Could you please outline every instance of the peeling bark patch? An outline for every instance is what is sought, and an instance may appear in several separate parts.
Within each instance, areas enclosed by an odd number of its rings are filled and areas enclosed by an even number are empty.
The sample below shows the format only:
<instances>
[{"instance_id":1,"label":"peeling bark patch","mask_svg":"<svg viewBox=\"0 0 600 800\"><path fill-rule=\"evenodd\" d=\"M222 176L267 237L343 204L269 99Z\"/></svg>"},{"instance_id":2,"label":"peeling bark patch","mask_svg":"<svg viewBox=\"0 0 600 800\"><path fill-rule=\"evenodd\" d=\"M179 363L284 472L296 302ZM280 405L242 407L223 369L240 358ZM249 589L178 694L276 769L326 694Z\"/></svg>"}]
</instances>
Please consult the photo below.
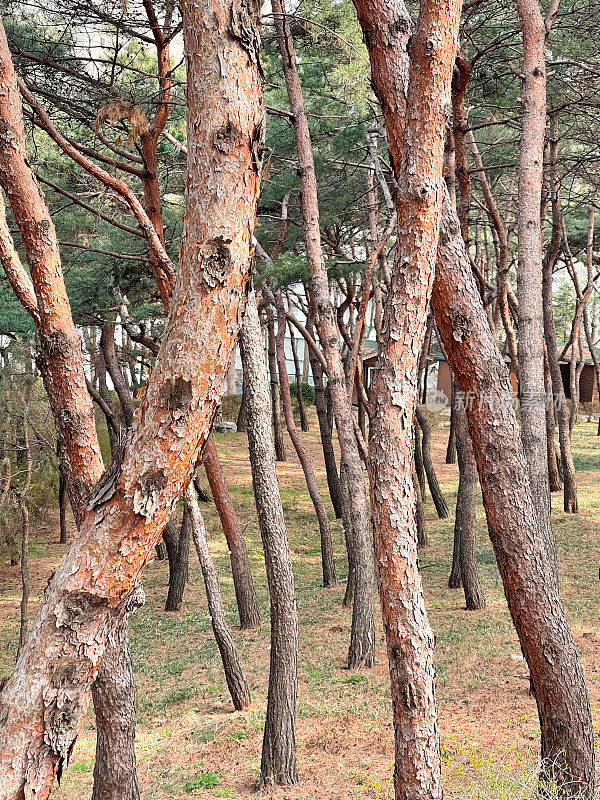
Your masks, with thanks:
<instances>
[{"instance_id":1,"label":"peeling bark patch","mask_svg":"<svg viewBox=\"0 0 600 800\"><path fill-rule=\"evenodd\" d=\"M110 463L94 487L89 497L87 504L88 511L95 508L106 502L114 495L124 459L127 446L131 438L131 429L127 434L120 442L114 453Z\"/></svg>"},{"instance_id":2,"label":"peeling bark patch","mask_svg":"<svg viewBox=\"0 0 600 800\"><path fill-rule=\"evenodd\" d=\"M209 252L204 258L204 281L209 288L214 288L224 282L232 262L232 258L230 248L231 241L222 237L218 237L208 242Z\"/></svg>"},{"instance_id":3,"label":"peeling bark patch","mask_svg":"<svg viewBox=\"0 0 600 800\"><path fill-rule=\"evenodd\" d=\"M50 219L44 218L37 223L36 228L36 233L41 237L47 237L51 228L51 224Z\"/></svg>"},{"instance_id":4,"label":"peeling bark patch","mask_svg":"<svg viewBox=\"0 0 600 800\"><path fill-rule=\"evenodd\" d=\"M70 755L77 732L78 716L76 708L68 699L63 706L56 698L46 710L44 714L45 741L50 749L64 760Z\"/></svg>"},{"instance_id":5,"label":"peeling bark patch","mask_svg":"<svg viewBox=\"0 0 600 800\"><path fill-rule=\"evenodd\" d=\"M39 333L40 343L40 350L37 361L41 361L42 365L46 363L55 352L67 356L70 350L70 341L62 331L49 334Z\"/></svg>"},{"instance_id":6,"label":"peeling bark patch","mask_svg":"<svg viewBox=\"0 0 600 800\"><path fill-rule=\"evenodd\" d=\"M453 337L457 342L461 342L472 333L473 326L470 318L459 311L455 311L452 315L451 322Z\"/></svg>"},{"instance_id":7,"label":"peeling bark patch","mask_svg":"<svg viewBox=\"0 0 600 800\"><path fill-rule=\"evenodd\" d=\"M180 417L182 413L188 411L193 398L193 390L191 381L180 376L176 378L168 380L161 390L162 400L164 407L169 410L175 412L174 416Z\"/></svg>"},{"instance_id":8,"label":"peeling bark patch","mask_svg":"<svg viewBox=\"0 0 600 800\"><path fill-rule=\"evenodd\" d=\"M66 595L63 605L64 611L64 619L60 620L61 624L66 624L71 627L85 623L95 612L99 608L106 605L106 600L96 595L90 594L86 592L74 592Z\"/></svg>"},{"instance_id":9,"label":"peeling bark patch","mask_svg":"<svg viewBox=\"0 0 600 800\"><path fill-rule=\"evenodd\" d=\"M231 120L228 120L226 124L215 134L214 143L215 148L224 154L228 155L232 153L240 140L241 132Z\"/></svg>"},{"instance_id":10,"label":"peeling bark patch","mask_svg":"<svg viewBox=\"0 0 600 800\"><path fill-rule=\"evenodd\" d=\"M230 32L233 38L237 40L248 54L252 62L257 64L260 45L260 15L261 5L260 0L233 0L231 15Z\"/></svg>"},{"instance_id":11,"label":"peeling bark patch","mask_svg":"<svg viewBox=\"0 0 600 800\"><path fill-rule=\"evenodd\" d=\"M135 488L133 500L133 507L135 513L148 518L158 506L160 498L160 494L167 484L167 477L162 469L146 471L140 478L139 485Z\"/></svg>"},{"instance_id":12,"label":"peeling bark patch","mask_svg":"<svg viewBox=\"0 0 600 800\"><path fill-rule=\"evenodd\" d=\"M261 174L262 165L265 148L264 144L265 140L265 129L264 120L260 120L260 122L255 126L252 137L251 148L253 163L256 170L259 175Z\"/></svg>"},{"instance_id":13,"label":"peeling bark patch","mask_svg":"<svg viewBox=\"0 0 600 800\"><path fill-rule=\"evenodd\" d=\"M62 687L62 686L71 685L75 682L78 670L77 662L72 660L64 662L60 662L52 675L51 681L53 686L58 689Z\"/></svg>"}]
</instances>

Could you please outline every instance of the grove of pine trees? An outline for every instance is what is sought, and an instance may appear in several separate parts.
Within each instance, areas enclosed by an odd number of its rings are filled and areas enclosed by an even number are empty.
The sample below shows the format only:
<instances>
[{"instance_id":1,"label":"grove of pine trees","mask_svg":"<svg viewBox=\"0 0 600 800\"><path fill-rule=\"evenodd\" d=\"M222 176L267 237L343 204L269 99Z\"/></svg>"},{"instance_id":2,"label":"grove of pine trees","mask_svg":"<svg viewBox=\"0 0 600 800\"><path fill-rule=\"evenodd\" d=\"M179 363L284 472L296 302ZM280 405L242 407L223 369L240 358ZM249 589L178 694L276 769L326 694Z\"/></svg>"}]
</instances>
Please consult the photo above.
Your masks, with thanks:
<instances>
[{"instance_id":1,"label":"grove of pine trees","mask_svg":"<svg viewBox=\"0 0 600 800\"><path fill-rule=\"evenodd\" d=\"M390 795L399 800L441 799L445 781L436 668L436 584L427 580L433 527L446 518L444 583L475 620L492 619L478 533L487 528L494 580L527 673L523 691L537 708L535 784L541 796L595 797L595 722L568 599L582 589L566 573L565 519L587 537L597 499L579 486L581 436L599 469L600 312L595 224L599 186L600 61L595 46L600 8L567 0L420 0L298 1L236 0L3 0L0 45L0 570L0 631L7 636L0 652L0 800L48 799L66 774L81 732L94 720L93 800L179 797L173 789L147 795L140 777L136 688L152 674L136 655L135 614L152 618L151 647L160 648L161 619L184 619L193 575L198 575L229 706L242 714L259 707L262 745L243 797L299 784L307 797L322 797L297 750L305 659L320 646L306 634L308 597L320 604L322 635L337 631L331 604L348 611L336 665L356 684L370 674L386 645L395 761ZM250 644L264 629L268 675L262 691L250 676ZM38 562L40 530L56 511L56 552ZM237 491L248 466L252 511L244 523ZM213 510L227 558L217 563L209 523ZM220 450L225 435L236 445L230 464ZM444 368L448 375L443 412L437 401ZM312 541L308 550L295 542L297 524ZM308 552L317 579L308 579L302 559ZM456 476L451 497L441 472ZM156 566L165 585L147 576Z\"/></svg>"}]
</instances>

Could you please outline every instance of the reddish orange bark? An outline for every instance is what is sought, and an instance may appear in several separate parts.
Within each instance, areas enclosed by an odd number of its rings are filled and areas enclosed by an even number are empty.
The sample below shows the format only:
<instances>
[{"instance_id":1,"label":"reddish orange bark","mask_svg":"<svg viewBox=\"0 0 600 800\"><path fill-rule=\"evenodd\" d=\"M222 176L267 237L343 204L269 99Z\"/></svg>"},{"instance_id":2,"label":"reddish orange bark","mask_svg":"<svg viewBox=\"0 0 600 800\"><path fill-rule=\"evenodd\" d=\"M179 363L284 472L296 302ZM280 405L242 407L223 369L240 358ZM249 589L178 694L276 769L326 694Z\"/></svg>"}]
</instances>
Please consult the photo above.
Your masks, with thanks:
<instances>
[{"instance_id":1,"label":"reddish orange bark","mask_svg":"<svg viewBox=\"0 0 600 800\"><path fill-rule=\"evenodd\" d=\"M56 424L64 470L75 515L80 520L91 487L104 470L94 422L92 402L87 390L80 340L71 316L70 307L63 276L56 232L40 189L27 161L26 136L22 114L20 95L4 29L0 24L0 184L5 191L21 234L31 276L29 281L12 243L2 209L0 215L0 259L13 289L35 321L40 343L39 364Z\"/></svg>"},{"instance_id":2,"label":"reddish orange bark","mask_svg":"<svg viewBox=\"0 0 600 800\"><path fill-rule=\"evenodd\" d=\"M445 349L459 388L471 398L469 425L482 488L489 529L510 610L534 682L542 735L542 757L566 791L575 794L593 789L594 763L594 739L586 684L569 627L555 587L549 577L546 553L535 518L530 486L506 369L488 324L461 233L458 219L448 197L444 204L432 298L432 305ZM372 63L373 76L390 131L404 115L405 99L402 81L388 83L392 63L398 66L398 76L404 75L408 61L405 39L385 36L390 27L409 38L411 22L402 0L389 0L377 16L368 13L372 3L357 3L359 18L367 36ZM398 138L390 137L393 163L400 163L401 151L394 151Z\"/></svg>"},{"instance_id":3,"label":"reddish orange bark","mask_svg":"<svg viewBox=\"0 0 600 800\"><path fill-rule=\"evenodd\" d=\"M441 765L435 689L434 638L426 612L417 554L412 425L418 381L419 358L424 340L428 303L433 281L444 188L443 167L446 114L450 101L450 85L457 44L461 0L422 2L417 28L409 43L410 65L406 84L407 61L403 45L410 35L410 17L401 3L354 1L369 45L374 81L382 102L399 187L395 201L398 215L397 249L381 334L379 358L374 387L369 449L369 465L376 560L383 620L387 641L395 730L395 795L398 800L442 797ZM390 37L394 37L400 47L389 48Z\"/></svg>"},{"instance_id":4,"label":"reddish orange bark","mask_svg":"<svg viewBox=\"0 0 600 800\"><path fill-rule=\"evenodd\" d=\"M88 693L104 651L106 634L115 613L124 605L191 475L201 446L209 432L222 391L246 295L258 192L263 123L263 109L256 58L258 11L247 11L236 3L189 0L183 4L185 49L188 59L188 164L186 208L180 272L164 339L142 403L138 409L122 461L96 487L76 541L53 578L27 644L22 650L15 671L0 693L0 797L4 800L18 800L25 785L35 800L48 798L54 777L74 743L87 703ZM69 308L66 294L57 305L58 314ZM24 202L15 192L15 202Z\"/></svg>"}]
</instances>

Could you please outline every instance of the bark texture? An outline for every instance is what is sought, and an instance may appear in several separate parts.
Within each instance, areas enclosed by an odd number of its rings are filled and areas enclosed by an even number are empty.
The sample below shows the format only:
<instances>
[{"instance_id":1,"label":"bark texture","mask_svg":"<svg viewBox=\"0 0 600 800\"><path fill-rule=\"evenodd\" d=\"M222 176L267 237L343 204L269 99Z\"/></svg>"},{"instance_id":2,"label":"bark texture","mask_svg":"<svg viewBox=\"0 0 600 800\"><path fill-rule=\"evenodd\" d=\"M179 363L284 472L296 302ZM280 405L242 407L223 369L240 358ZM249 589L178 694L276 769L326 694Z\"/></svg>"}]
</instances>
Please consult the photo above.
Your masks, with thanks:
<instances>
[{"instance_id":1,"label":"bark texture","mask_svg":"<svg viewBox=\"0 0 600 800\"><path fill-rule=\"evenodd\" d=\"M489 529L511 614L534 682L542 735L541 755L553 768L554 777L568 793L587 792L592 787L594 772L594 749L590 707L586 684L569 627L554 584L545 544L541 541L507 372L488 322L461 235L459 222L448 198L444 202L432 299L437 324L459 390L469 395L469 425L481 483ZM408 12L399 0L375 10L372 4L355 3L369 47L374 81L382 101L394 165L401 163L402 137L394 133L394 120L404 116L405 99L401 77L408 70L406 39L410 32ZM397 33L406 29L406 38ZM380 29L386 34L377 39Z\"/></svg>"},{"instance_id":2,"label":"bark texture","mask_svg":"<svg viewBox=\"0 0 600 800\"><path fill-rule=\"evenodd\" d=\"M267 327L267 341L269 365L272 417L276 458L280 462L286 461L285 445L283 435L283 429L281 417L281 400L279 384L277 373L276 347L273 310L268 306L266 311Z\"/></svg>"},{"instance_id":3,"label":"bark texture","mask_svg":"<svg viewBox=\"0 0 600 800\"><path fill-rule=\"evenodd\" d=\"M354 1L369 48L373 80L382 102L392 159L398 181L396 205L398 215L397 252L384 315L377 373L375 378L369 448L369 464L376 558L383 622L387 641L395 731L395 797L399 800L442 797L440 751L435 688L434 639L425 608L421 578L418 566L414 487L412 478L413 448L412 426L418 383L419 360L425 335L428 302L433 280L444 186L443 167L446 109L450 102L450 85L457 44L461 2L423 2L415 34L409 40L411 24L407 10L399 3ZM399 115L397 89L402 93ZM404 54L409 46L410 66Z\"/></svg>"},{"instance_id":4,"label":"bark texture","mask_svg":"<svg viewBox=\"0 0 600 800\"><path fill-rule=\"evenodd\" d=\"M189 574L189 557L191 526L190 515L184 512L182 522L178 532L175 526L170 527L170 537L167 532L171 523L165 528L165 541L167 545L169 560L169 584L165 607L165 611L179 611L182 605Z\"/></svg>"},{"instance_id":5,"label":"bark texture","mask_svg":"<svg viewBox=\"0 0 600 800\"><path fill-rule=\"evenodd\" d=\"M133 593L129 600L126 614L120 616L108 636L106 651L99 668L97 679L92 686L92 694L97 727L96 754L92 800L139 800L140 795L138 786L135 751L133 744L135 740L135 689L133 668L128 644L127 619L129 613L144 603L144 591L140 588Z\"/></svg>"},{"instance_id":6,"label":"bark texture","mask_svg":"<svg viewBox=\"0 0 600 800\"><path fill-rule=\"evenodd\" d=\"M544 358L544 334L542 296L542 238L540 222L540 211L542 196L544 143L546 124L546 76L545 53L546 30L538 0L517 0L517 9L523 35L523 79L522 94L523 112L520 151L518 204L518 258L517 281L518 313L518 345L521 433L534 503L542 537L548 552L548 564L552 571L551 579L558 583L555 545L551 527L545 411Z\"/></svg>"},{"instance_id":7,"label":"bark texture","mask_svg":"<svg viewBox=\"0 0 600 800\"><path fill-rule=\"evenodd\" d=\"M563 484L563 506L566 513L578 513L578 504L576 477L571 448L571 440L569 426L569 412L565 394L557 349L556 331L554 322L552 285L554 265L559 254L562 236L562 212L560 204L560 183L557 164L558 152L558 120L554 115L550 124L549 163L550 162L549 174L552 210L552 232L546 255L543 262L542 291L543 300L544 332L548 362L552 384L553 402L559 435Z\"/></svg>"},{"instance_id":8,"label":"bark texture","mask_svg":"<svg viewBox=\"0 0 600 800\"><path fill-rule=\"evenodd\" d=\"M467 610L477 610L485 607L485 598L478 574L476 556L476 509L478 486L477 466L473 454L472 446L467 424L466 409L456 408L456 436L459 477L455 522L455 539L459 540L459 551L460 583L463 587Z\"/></svg>"},{"instance_id":9,"label":"bark texture","mask_svg":"<svg viewBox=\"0 0 600 800\"><path fill-rule=\"evenodd\" d=\"M298 656L298 622L293 571L275 465L275 453L271 428L270 397L264 351L254 293L250 291L241 333L244 380L246 386L248 437L254 491L270 595L271 641L269 684L259 783L262 786L297 783L295 732Z\"/></svg>"},{"instance_id":10,"label":"bark texture","mask_svg":"<svg viewBox=\"0 0 600 800\"><path fill-rule=\"evenodd\" d=\"M541 728L541 755L552 775L568 794L587 793L593 784L594 752L591 712L585 679L553 577L553 565L548 559L546 544L541 538L507 372L486 318L456 218L448 200L445 205L432 299L437 322L458 388L469 397L468 419L490 534L509 607L533 681Z\"/></svg>"},{"instance_id":11,"label":"bark texture","mask_svg":"<svg viewBox=\"0 0 600 800\"><path fill-rule=\"evenodd\" d=\"M448 507L440 487L433 463L431 452L431 427L427 418L422 409L417 405L415 408L415 415L422 433L421 444L421 450L424 470L426 475L430 492L439 518L447 518L449 515Z\"/></svg>"}]
</instances>

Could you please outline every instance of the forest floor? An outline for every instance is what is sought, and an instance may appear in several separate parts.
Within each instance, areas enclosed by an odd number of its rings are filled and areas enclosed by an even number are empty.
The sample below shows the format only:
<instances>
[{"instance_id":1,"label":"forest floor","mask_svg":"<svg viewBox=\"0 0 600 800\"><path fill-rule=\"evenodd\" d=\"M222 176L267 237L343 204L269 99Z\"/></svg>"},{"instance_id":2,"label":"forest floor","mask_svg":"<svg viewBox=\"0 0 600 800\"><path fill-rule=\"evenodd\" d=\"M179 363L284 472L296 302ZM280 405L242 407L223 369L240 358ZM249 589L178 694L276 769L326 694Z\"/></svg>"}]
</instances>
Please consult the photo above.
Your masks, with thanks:
<instances>
[{"instance_id":1,"label":"forest floor","mask_svg":"<svg viewBox=\"0 0 600 800\"><path fill-rule=\"evenodd\" d=\"M233 631L253 697L250 710L233 714L208 616L201 575L194 552L183 610L173 613L164 612L168 570L166 562L152 562L145 571L146 605L131 618L130 637L138 691L137 755L142 800L183 800L189 798L252 798L259 767L269 662L268 598L245 439L242 433L216 436L218 450L247 540L264 623L260 631ZM429 496L426 505L429 545L421 554L427 604L437 640L436 658L444 782L447 798L502 798L533 797L539 734L535 701L529 693L528 673L507 610L480 503L477 512L478 534L477 557L488 606L477 613L465 611L462 590L448 590L447 582L451 561L454 508L458 479L456 466L443 463L448 427L438 427L433 436L435 465L452 513L447 520L438 520ZM273 792L280 800L337 800L392 797L393 739L385 648L378 618L376 667L353 673L344 669L350 625L350 611L342 607L343 587L322 589L318 532L301 470L287 441L288 461L277 466L294 562L300 626L299 688L297 738L300 784ZM577 425L573 437L581 511L577 517L563 514L560 494L553 497L553 519L559 557L562 596L588 679L596 725L600 718L600 650L598 565L600 544L600 443L594 422ZM57 544L57 514L49 510L31 532L32 614L49 577L66 549ZM4 556L0 564L0 677L10 671L18 638L19 567L8 567ZM93 714L89 713L56 797L66 800L89 799L94 755ZM231 626L237 621L226 547L213 506L204 506L212 554L217 563ZM306 438L324 494L326 483L315 423ZM341 526L332 516L339 577L346 575Z\"/></svg>"}]
</instances>

